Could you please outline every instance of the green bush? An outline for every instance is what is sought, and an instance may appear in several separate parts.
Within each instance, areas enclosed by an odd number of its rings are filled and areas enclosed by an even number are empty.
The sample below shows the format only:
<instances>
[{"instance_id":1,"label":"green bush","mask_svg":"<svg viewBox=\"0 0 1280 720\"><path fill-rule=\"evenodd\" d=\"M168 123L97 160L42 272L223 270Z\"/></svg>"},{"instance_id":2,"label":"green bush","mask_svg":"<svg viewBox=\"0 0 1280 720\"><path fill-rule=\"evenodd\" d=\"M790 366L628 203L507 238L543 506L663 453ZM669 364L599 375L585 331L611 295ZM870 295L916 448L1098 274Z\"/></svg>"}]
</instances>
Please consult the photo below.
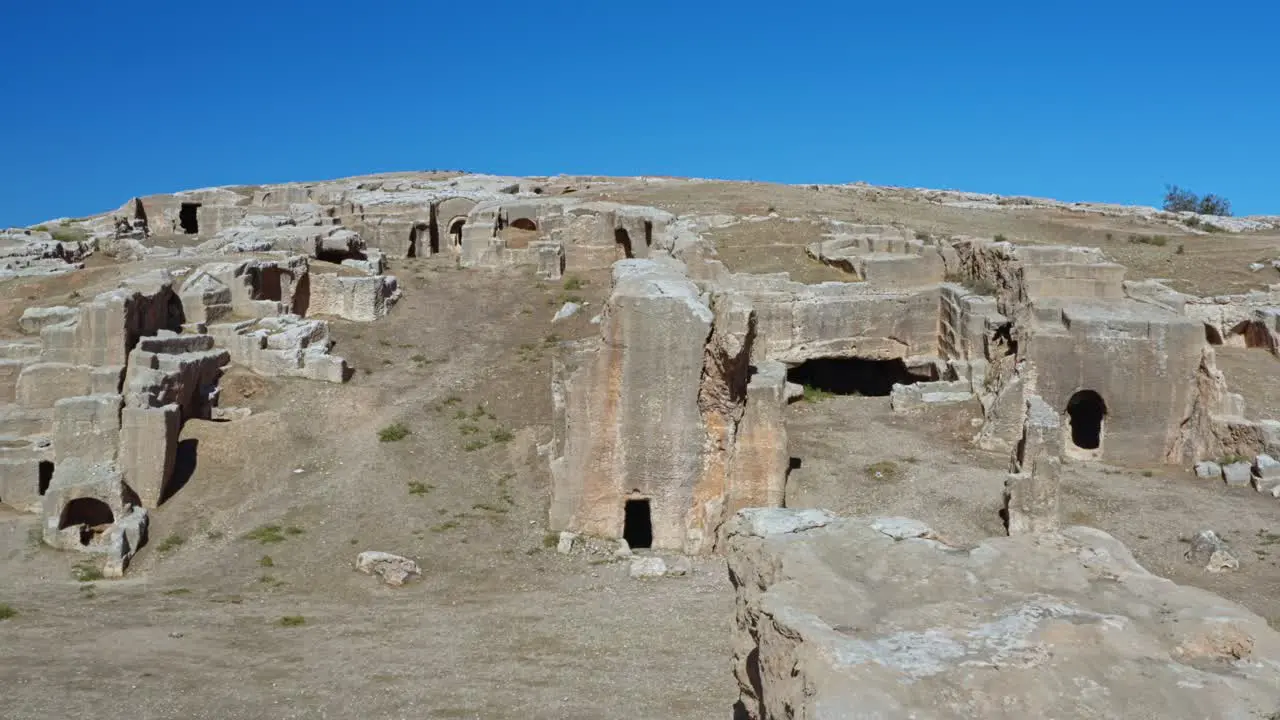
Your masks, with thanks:
<instances>
[{"instance_id":1,"label":"green bush","mask_svg":"<svg viewBox=\"0 0 1280 720\"><path fill-rule=\"evenodd\" d=\"M11 606L11 605L0 603L0 620L5 620L14 617L18 614L16 609Z\"/></svg>"},{"instance_id":2,"label":"green bush","mask_svg":"<svg viewBox=\"0 0 1280 720\"><path fill-rule=\"evenodd\" d=\"M383 428L378 431L378 437L380 442L393 442L401 440L408 436L411 432L406 426L401 423L397 422Z\"/></svg>"},{"instance_id":3,"label":"green bush","mask_svg":"<svg viewBox=\"0 0 1280 720\"><path fill-rule=\"evenodd\" d=\"M1212 194L1208 194L1201 197L1195 193L1175 185L1167 185L1163 205L1164 210L1170 212L1194 212L1202 215L1231 216L1231 202L1225 198Z\"/></svg>"}]
</instances>

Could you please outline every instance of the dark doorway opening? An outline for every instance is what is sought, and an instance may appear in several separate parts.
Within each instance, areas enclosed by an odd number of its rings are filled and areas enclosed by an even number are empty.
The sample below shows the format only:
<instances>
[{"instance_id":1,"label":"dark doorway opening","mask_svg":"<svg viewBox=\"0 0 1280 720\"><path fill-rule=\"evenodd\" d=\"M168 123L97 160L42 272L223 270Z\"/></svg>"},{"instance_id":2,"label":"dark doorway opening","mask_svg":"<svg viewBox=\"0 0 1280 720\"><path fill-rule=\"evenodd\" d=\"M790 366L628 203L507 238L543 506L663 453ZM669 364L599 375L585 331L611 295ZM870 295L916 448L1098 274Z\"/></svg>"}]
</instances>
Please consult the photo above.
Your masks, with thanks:
<instances>
[{"instance_id":1,"label":"dark doorway opening","mask_svg":"<svg viewBox=\"0 0 1280 720\"><path fill-rule=\"evenodd\" d=\"M856 358L816 358L788 370L788 381L817 390L838 395L889 396L894 384L910 385L929 378L922 378L912 374L901 359L883 360L867 360Z\"/></svg>"},{"instance_id":2,"label":"dark doorway opening","mask_svg":"<svg viewBox=\"0 0 1280 720\"><path fill-rule=\"evenodd\" d=\"M1215 327L1206 323L1205 326L1205 332L1206 342L1211 345L1223 345L1223 337Z\"/></svg>"},{"instance_id":3,"label":"dark doorway opening","mask_svg":"<svg viewBox=\"0 0 1280 720\"><path fill-rule=\"evenodd\" d=\"M302 317L306 317L309 309L310 295L310 288L309 273L303 273L299 279L294 292L292 306L292 313Z\"/></svg>"},{"instance_id":4,"label":"dark doorway opening","mask_svg":"<svg viewBox=\"0 0 1280 720\"><path fill-rule=\"evenodd\" d=\"M179 219L179 224L184 234L196 234L199 232L198 223L198 209L202 206L198 203L182 203L180 208Z\"/></svg>"},{"instance_id":5,"label":"dark doorway opening","mask_svg":"<svg viewBox=\"0 0 1280 720\"><path fill-rule=\"evenodd\" d=\"M55 466L53 462L49 461L40 461L38 465L38 494L42 496L46 494L48 490L54 474Z\"/></svg>"},{"instance_id":6,"label":"dark doorway opening","mask_svg":"<svg viewBox=\"0 0 1280 720\"><path fill-rule=\"evenodd\" d=\"M103 533L114 521L114 517L108 505L100 500L92 498L78 498L73 500L64 508L58 529L64 529L80 525L80 543L87 546L96 535Z\"/></svg>"},{"instance_id":7,"label":"dark doorway opening","mask_svg":"<svg viewBox=\"0 0 1280 720\"><path fill-rule=\"evenodd\" d=\"M634 257L631 241L628 231L622 228L616 228L614 233L618 259L629 259Z\"/></svg>"},{"instance_id":8,"label":"dark doorway opening","mask_svg":"<svg viewBox=\"0 0 1280 720\"><path fill-rule=\"evenodd\" d=\"M461 247L462 243L463 229L466 222L465 218L461 217L453 220L449 223L448 231L452 238L455 247Z\"/></svg>"},{"instance_id":9,"label":"dark doorway opening","mask_svg":"<svg viewBox=\"0 0 1280 720\"><path fill-rule=\"evenodd\" d=\"M653 226L651 221L645 221L644 225L644 229L645 243L647 247L652 245L652 236Z\"/></svg>"},{"instance_id":10,"label":"dark doorway opening","mask_svg":"<svg viewBox=\"0 0 1280 720\"><path fill-rule=\"evenodd\" d=\"M1090 390L1081 390L1070 398L1066 409L1070 422L1072 443L1078 448L1092 450L1100 447L1102 436L1103 424L1107 410L1104 400L1097 392Z\"/></svg>"},{"instance_id":11,"label":"dark doorway opening","mask_svg":"<svg viewBox=\"0 0 1280 720\"><path fill-rule=\"evenodd\" d=\"M650 501L646 499L632 499L625 502L624 528L623 537L631 548L649 548L652 544L652 530L650 508Z\"/></svg>"},{"instance_id":12,"label":"dark doorway opening","mask_svg":"<svg viewBox=\"0 0 1280 720\"><path fill-rule=\"evenodd\" d=\"M279 302L283 299L283 279L284 271L277 267L265 267L260 269L257 292L254 299Z\"/></svg>"},{"instance_id":13,"label":"dark doorway opening","mask_svg":"<svg viewBox=\"0 0 1280 720\"><path fill-rule=\"evenodd\" d=\"M537 231L537 225L533 220L526 218L518 218L510 223L510 227L527 231Z\"/></svg>"},{"instance_id":14,"label":"dark doorway opening","mask_svg":"<svg viewBox=\"0 0 1280 720\"><path fill-rule=\"evenodd\" d=\"M406 252L406 258L416 258L418 255L418 245L421 241L423 230L426 226L418 225L414 225L410 230Z\"/></svg>"}]
</instances>

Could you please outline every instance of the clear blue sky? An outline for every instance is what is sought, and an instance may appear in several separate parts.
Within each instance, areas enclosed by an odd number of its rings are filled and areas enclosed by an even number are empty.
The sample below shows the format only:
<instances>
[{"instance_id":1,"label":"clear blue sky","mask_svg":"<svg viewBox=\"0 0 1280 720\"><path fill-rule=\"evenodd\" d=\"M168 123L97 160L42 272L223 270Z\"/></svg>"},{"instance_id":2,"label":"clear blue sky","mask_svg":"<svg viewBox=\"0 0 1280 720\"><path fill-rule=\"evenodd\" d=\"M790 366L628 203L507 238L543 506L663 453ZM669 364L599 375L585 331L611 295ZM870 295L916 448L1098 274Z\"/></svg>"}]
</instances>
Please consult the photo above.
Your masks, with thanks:
<instances>
[{"instance_id":1,"label":"clear blue sky","mask_svg":"<svg viewBox=\"0 0 1280 720\"><path fill-rule=\"evenodd\" d=\"M715 3L686 0L491 2L307 2L222 0L217 2L0 2L3 43L0 78L0 226L106 211L134 195L227 184L312 180L389 170L454 169L505 174L658 174L797 182L866 182L1157 205L1166 181L1230 198L1237 214L1280 213L1280 56L1276 38L1280 12L1275 3L1120 0L1067 3L852 2Z\"/></svg>"}]
</instances>

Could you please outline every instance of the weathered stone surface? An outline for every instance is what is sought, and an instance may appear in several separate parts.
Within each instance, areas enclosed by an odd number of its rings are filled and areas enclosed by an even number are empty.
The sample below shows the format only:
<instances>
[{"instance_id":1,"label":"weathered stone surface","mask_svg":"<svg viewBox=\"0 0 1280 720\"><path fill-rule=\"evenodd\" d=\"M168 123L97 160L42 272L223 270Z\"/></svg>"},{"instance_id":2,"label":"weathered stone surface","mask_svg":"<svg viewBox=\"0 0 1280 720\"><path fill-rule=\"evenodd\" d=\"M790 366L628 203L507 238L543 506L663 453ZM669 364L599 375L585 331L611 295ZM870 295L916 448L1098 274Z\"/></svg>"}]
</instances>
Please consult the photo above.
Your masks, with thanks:
<instances>
[{"instance_id":1,"label":"weathered stone surface","mask_svg":"<svg viewBox=\"0 0 1280 720\"><path fill-rule=\"evenodd\" d=\"M557 552L561 554L571 554L579 542L579 534L567 531L563 531L558 535L557 548Z\"/></svg>"},{"instance_id":2,"label":"weathered stone surface","mask_svg":"<svg viewBox=\"0 0 1280 720\"><path fill-rule=\"evenodd\" d=\"M706 435L698 394L703 371L705 349L715 315L677 265L629 259L614 265L614 288L601 325L601 341L561 347L554 371L556 423L553 441L551 527L607 538L622 538L625 502L636 497L649 499L654 549L683 550L688 532L686 516L695 503L692 481L702 473Z\"/></svg>"},{"instance_id":3,"label":"weathered stone surface","mask_svg":"<svg viewBox=\"0 0 1280 720\"><path fill-rule=\"evenodd\" d=\"M1015 448L1011 463L1012 474L1006 479L1005 494L1006 526L1010 535L1056 531L1059 527L1059 484L1061 441L1061 424L1057 414L1038 395L1028 399L1022 437Z\"/></svg>"},{"instance_id":4,"label":"weathered stone surface","mask_svg":"<svg viewBox=\"0 0 1280 720\"><path fill-rule=\"evenodd\" d=\"M54 307L26 308L19 320L19 326L24 333L31 334L39 334L43 327L68 322L79 316L76 308L61 306L52 306Z\"/></svg>"},{"instance_id":5,"label":"weathered stone surface","mask_svg":"<svg viewBox=\"0 0 1280 720\"><path fill-rule=\"evenodd\" d=\"M745 511L728 525L729 567L738 598L733 642L734 672L740 688L739 716L757 720L789 718L906 718L1255 717L1274 712L1280 683L1280 636L1262 619L1238 605L1198 589L1179 586L1147 573L1115 538L1090 528L1070 528L1060 533L993 538L965 551L910 532L901 541L874 528L866 518L841 519L815 529L761 536Z\"/></svg>"},{"instance_id":6,"label":"weathered stone surface","mask_svg":"<svg viewBox=\"0 0 1280 720\"><path fill-rule=\"evenodd\" d=\"M1253 486L1260 492L1271 492L1280 486L1280 462L1266 454L1259 454L1255 459L1253 465Z\"/></svg>"},{"instance_id":7,"label":"weathered stone surface","mask_svg":"<svg viewBox=\"0 0 1280 720\"><path fill-rule=\"evenodd\" d=\"M365 551L358 555L356 561L356 569L366 574L378 575L385 584L398 587L403 585L407 580L420 575L420 568L416 562L411 559L389 553L377 551Z\"/></svg>"},{"instance_id":8,"label":"weathered stone surface","mask_svg":"<svg viewBox=\"0 0 1280 720\"><path fill-rule=\"evenodd\" d=\"M1235 487L1246 487L1250 486L1252 477L1252 468L1251 463L1244 461L1240 461L1227 464L1222 467L1224 480L1228 486Z\"/></svg>"},{"instance_id":9,"label":"weathered stone surface","mask_svg":"<svg viewBox=\"0 0 1280 720\"><path fill-rule=\"evenodd\" d=\"M1212 530L1202 530L1192 537L1189 548L1184 555L1191 562L1202 567L1209 572L1214 573L1237 569L1240 565L1237 557L1230 549L1227 543L1223 540Z\"/></svg>"},{"instance_id":10,"label":"weathered stone surface","mask_svg":"<svg viewBox=\"0 0 1280 720\"><path fill-rule=\"evenodd\" d=\"M1222 479L1222 468L1218 463L1211 461L1202 461L1195 464L1195 472L1197 477L1209 479Z\"/></svg>"},{"instance_id":11,"label":"weathered stone surface","mask_svg":"<svg viewBox=\"0 0 1280 720\"><path fill-rule=\"evenodd\" d=\"M667 572L667 567L663 558L656 556L633 556L629 568L629 576L633 579L651 579L663 577Z\"/></svg>"},{"instance_id":12,"label":"weathered stone surface","mask_svg":"<svg viewBox=\"0 0 1280 720\"><path fill-rule=\"evenodd\" d=\"M570 318L578 312L582 307L580 304L572 302L566 302L555 314L552 318L553 323Z\"/></svg>"}]
</instances>

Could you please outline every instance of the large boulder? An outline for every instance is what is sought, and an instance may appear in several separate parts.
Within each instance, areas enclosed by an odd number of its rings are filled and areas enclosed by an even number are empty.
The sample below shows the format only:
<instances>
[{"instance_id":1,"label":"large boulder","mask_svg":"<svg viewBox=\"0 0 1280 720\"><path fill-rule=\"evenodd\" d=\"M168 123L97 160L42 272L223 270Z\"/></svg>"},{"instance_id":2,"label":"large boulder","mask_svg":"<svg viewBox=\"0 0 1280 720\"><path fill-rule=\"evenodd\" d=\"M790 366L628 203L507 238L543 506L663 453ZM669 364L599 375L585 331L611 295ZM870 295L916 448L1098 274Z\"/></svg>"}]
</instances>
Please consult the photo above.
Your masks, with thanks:
<instances>
[{"instance_id":1,"label":"large boulder","mask_svg":"<svg viewBox=\"0 0 1280 720\"><path fill-rule=\"evenodd\" d=\"M904 520L838 519L818 527L809 522L782 523L776 510L743 510L727 527L729 573L737 592L733 666L740 689L738 716L758 720L801 717L818 718L1230 718L1266 717L1280 709L1280 636L1261 617L1223 598L1152 575L1115 538L1093 528L1073 527L1060 532L995 538L968 549L954 547L923 524Z\"/></svg>"},{"instance_id":2,"label":"large boulder","mask_svg":"<svg viewBox=\"0 0 1280 720\"><path fill-rule=\"evenodd\" d=\"M378 575L386 585L401 587L407 580L420 575L420 569L417 563L411 559L389 553L378 551L364 551L357 556L356 565L357 570L366 574Z\"/></svg>"}]
</instances>

